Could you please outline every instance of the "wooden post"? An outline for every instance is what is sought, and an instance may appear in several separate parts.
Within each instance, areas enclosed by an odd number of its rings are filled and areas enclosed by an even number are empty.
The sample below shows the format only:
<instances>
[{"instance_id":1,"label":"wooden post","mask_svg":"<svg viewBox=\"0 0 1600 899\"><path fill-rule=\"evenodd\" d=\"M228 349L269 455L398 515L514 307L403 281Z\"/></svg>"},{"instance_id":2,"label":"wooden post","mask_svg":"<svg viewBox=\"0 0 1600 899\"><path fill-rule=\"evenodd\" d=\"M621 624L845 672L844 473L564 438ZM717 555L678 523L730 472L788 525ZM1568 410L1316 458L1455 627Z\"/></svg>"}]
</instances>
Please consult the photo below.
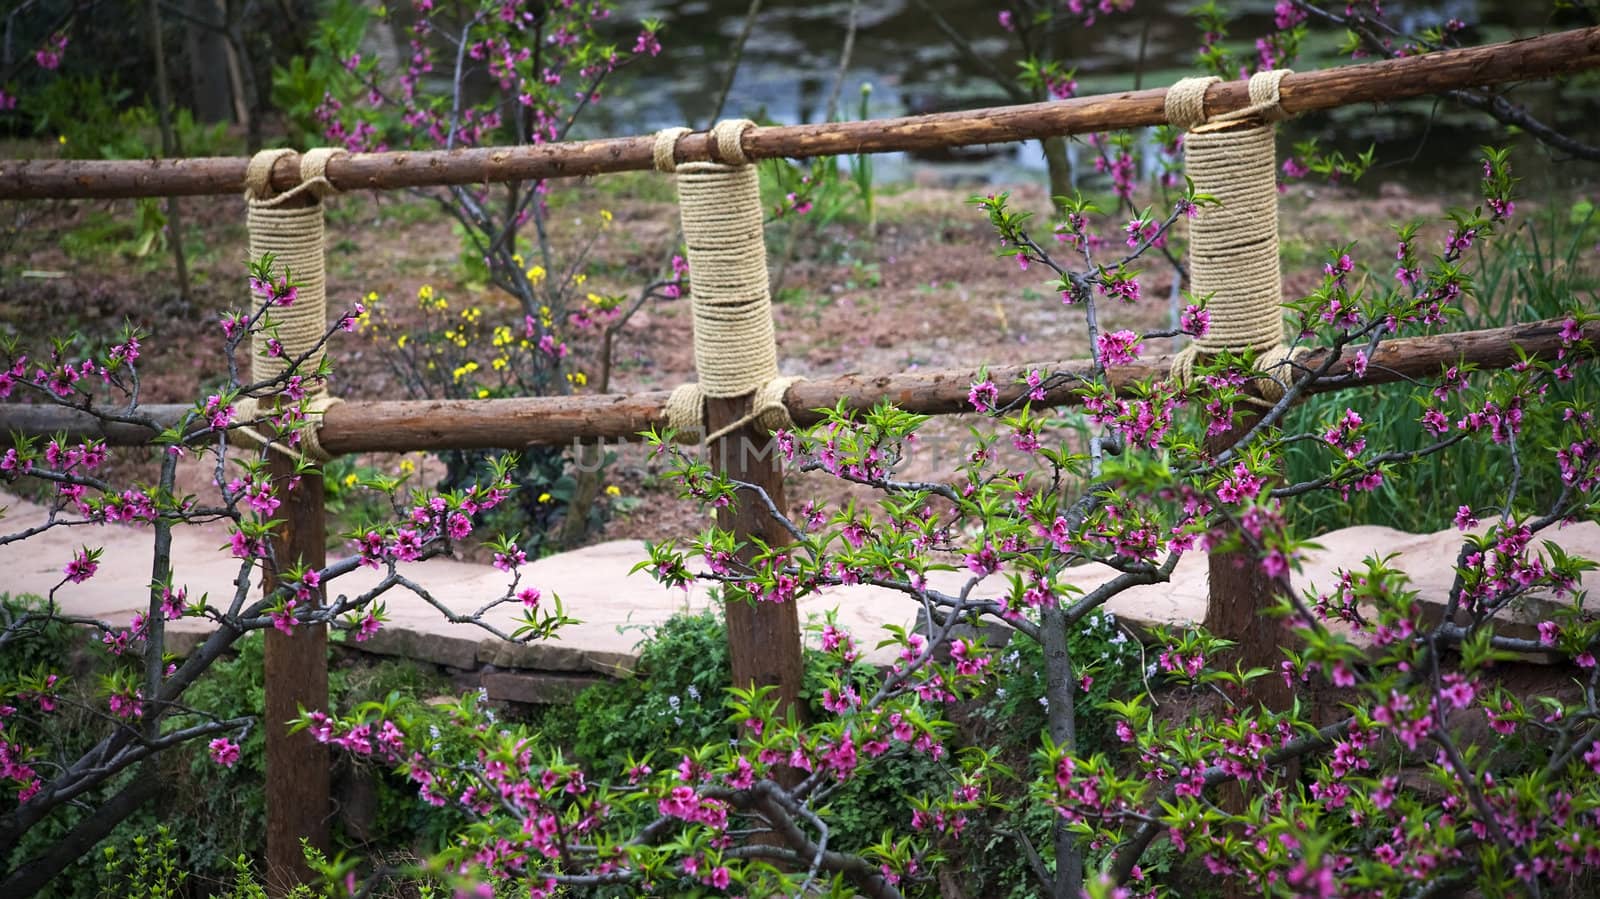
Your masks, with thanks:
<instances>
[{"instance_id":1,"label":"wooden post","mask_svg":"<svg viewBox=\"0 0 1600 899\"><path fill-rule=\"evenodd\" d=\"M1229 552L1211 552L1208 556L1208 602L1203 627L1212 634L1232 641L1237 645L1222 658L1212 661L1218 667L1266 668L1271 673L1248 684L1246 698L1271 712L1282 712L1293 706L1294 694L1277 672L1284 632L1283 619L1266 613L1275 603L1275 586L1262 570L1256 554L1247 548ZM1206 449L1213 454L1226 450L1250 430L1260 418L1260 411L1252 406L1236 410L1234 428L1208 439ZM1217 787L1216 802L1226 813L1243 814L1248 807L1244 785L1236 781ZM1239 879L1230 877L1222 881L1224 899L1250 899L1252 893ZM1290 762L1290 771L1297 771L1297 763Z\"/></svg>"},{"instance_id":2,"label":"wooden post","mask_svg":"<svg viewBox=\"0 0 1600 899\"><path fill-rule=\"evenodd\" d=\"M1208 556L1208 597L1204 628L1210 633L1236 643L1226 663L1238 661L1246 668L1265 667L1274 673L1251 684L1250 693L1252 699L1274 712L1290 708L1292 696L1276 671L1283 639L1283 619L1266 613L1275 604L1276 586L1262 570L1256 554L1247 548L1231 552L1211 552ZM1226 450L1250 430L1260 418L1260 411L1253 406L1236 410L1234 428L1208 439L1207 450L1214 454Z\"/></svg>"},{"instance_id":3,"label":"wooden post","mask_svg":"<svg viewBox=\"0 0 1600 899\"><path fill-rule=\"evenodd\" d=\"M305 866L301 844L302 837L324 852L330 848L330 757L327 747L316 742L307 730L289 735L287 724L303 710L328 708L327 635L326 625L299 625L288 635L271 628L265 633L265 707L261 724L266 730L266 796L268 885L274 895L284 895L297 884L311 882L311 871ZM321 568L325 563L326 534L323 483L320 473L304 473L293 487L295 461L274 451L269 462L284 521L273 541L274 555L284 567L303 565ZM278 584L277 571L267 570L265 590L272 591ZM319 586L313 602L321 606L323 591Z\"/></svg>"},{"instance_id":4,"label":"wooden post","mask_svg":"<svg viewBox=\"0 0 1600 899\"><path fill-rule=\"evenodd\" d=\"M328 709L327 630L323 624L300 624L286 634L270 628L265 635L263 673L265 689L261 726L265 728L266 754L267 875L269 891L275 896L287 895L296 885L312 883L312 874L304 862L301 840L322 851L330 849L330 753L306 731L290 735L289 724L303 711ZM263 585L269 593L279 587L284 569L319 568L325 566L326 534L323 482L319 469L296 474L298 453L286 453L278 445L267 451L269 469L280 506L272 546L276 567L269 566ZM307 290L301 294L295 314L307 314L314 322L326 314L322 292L324 259L321 208L315 209L314 227L299 217L293 229L263 227L257 217L272 214L250 205L250 258L259 259L270 252ZM287 374L287 367L262 355L251 355L251 376L258 381ZM288 199L278 210L316 207L321 203L316 192L306 192ZM288 359L312 350L313 346L286 345ZM322 606L323 590L320 586L310 595L310 608ZM255 337L251 353L262 352Z\"/></svg>"},{"instance_id":5,"label":"wooden post","mask_svg":"<svg viewBox=\"0 0 1600 899\"><path fill-rule=\"evenodd\" d=\"M780 716L790 709L801 715L799 696L803 670L797 603L750 601L742 596L730 598L725 604L733 683L739 687L776 685ZM761 486L779 510L785 510L782 468L774 438L759 427L750 423L713 442L709 448L712 469L731 478ZM790 535L771 515L765 505L752 491L740 491L734 506L717 510L718 527L733 530L743 542L758 538L772 547L790 543ZM750 409L751 395L728 399L706 398L708 434L742 419Z\"/></svg>"}]
</instances>

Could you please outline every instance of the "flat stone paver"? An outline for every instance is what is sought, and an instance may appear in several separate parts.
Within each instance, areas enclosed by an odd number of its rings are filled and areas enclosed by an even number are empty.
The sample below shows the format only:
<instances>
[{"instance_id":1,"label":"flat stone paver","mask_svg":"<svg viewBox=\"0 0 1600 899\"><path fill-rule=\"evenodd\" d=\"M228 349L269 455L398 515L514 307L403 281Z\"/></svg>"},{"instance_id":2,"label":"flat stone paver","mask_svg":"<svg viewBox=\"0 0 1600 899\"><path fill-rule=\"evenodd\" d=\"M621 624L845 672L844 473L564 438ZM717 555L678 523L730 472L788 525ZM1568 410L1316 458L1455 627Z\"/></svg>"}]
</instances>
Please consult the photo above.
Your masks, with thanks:
<instances>
[{"instance_id":1,"label":"flat stone paver","mask_svg":"<svg viewBox=\"0 0 1600 899\"><path fill-rule=\"evenodd\" d=\"M509 644L472 625L452 623L411 592L397 589L384 596L390 623L361 649L437 663L459 669L519 669L575 676L616 675L632 669L643 630L681 611L705 609L711 602L704 586L669 590L630 568L647 557L642 541L612 541L534 561L523 569L523 584L560 597L568 614L581 620L551 640L529 645ZM81 544L105 548L97 575L84 584L64 584L55 595L66 612L123 625L145 607L154 535L146 528L111 525L54 529L24 541L0 546L0 592L45 594L61 580L63 567ZM1338 567L1358 567L1367 555L1397 553L1396 566L1410 573L1425 602L1441 602L1450 584L1461 535L1454 531L1415 535L1376 526L1359 526L1321 536L1296 577L1297 587L1333 586ZM1206 556L1192 552L1181 560L1170 583L1134 588L1113 599L1107 608L1134 627L1198 622L1204 618L1207 578ZM802 621L837 607L839 624L852 632L864 650L880 641L886 625L910 626L919 606L905 596L885 589L859 586L829 590L800 600ZM226 529L211 525L181 528L173 535L175 581L188 587L191 596L209 592L213 603L232 595L239 566L225 551ZM401 568L440 602L459 613L470 612L504 591L510 576L489 566L436 558ZM1600 559L1600 526L1587 522L1544 534L1570 552ZM0 522L0 535L43 522L44 509L22 499L0 495L9 511ZM1115 574L1101 565L1070 569L1065 579L1088 591ZM169 622L177 646L202 637L211 626L201 619ZM380 573L363 569L333 583L337 593L356 593L376 583ZM488 618L509 631L521 610L515 602L490 612ZM935 587L955 591L966 581L963 571L934 574ZM1004 578L993 577L975 595L1005 591ZM1591 572L1583 581L1586 588L1600 587L1600 573ZM880 661L893 656L884 649L867 656ZM250 588L259 590L259 567Z\"/></svg>"}]
</instances>

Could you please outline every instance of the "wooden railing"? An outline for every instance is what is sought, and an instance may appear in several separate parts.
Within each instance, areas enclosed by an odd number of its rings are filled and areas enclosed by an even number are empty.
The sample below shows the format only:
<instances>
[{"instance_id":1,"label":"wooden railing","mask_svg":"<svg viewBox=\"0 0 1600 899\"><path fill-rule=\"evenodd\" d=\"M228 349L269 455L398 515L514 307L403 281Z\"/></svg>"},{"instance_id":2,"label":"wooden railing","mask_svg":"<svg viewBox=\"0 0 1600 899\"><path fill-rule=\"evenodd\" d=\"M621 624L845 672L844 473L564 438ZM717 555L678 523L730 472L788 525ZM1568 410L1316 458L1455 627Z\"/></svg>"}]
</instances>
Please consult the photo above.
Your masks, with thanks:
<instances>
[{"instance_id":1,"label":"wooden railing","mask_svg":"<svg viewBox=\"0 0 1600 899\"><path fill-rule=\"evenodd\" d=\"M749 159L794 158L950 148L1165 124L1165 87L1023 105L879 120L754 128L744 133L742 147ZM1288 114L1370 103L1391 102L1453 90L1553 77L1600 67L1600 28L1587 28L1516 41L1288 75L1281 83L1281 107ZM332 160L326 169L331 184L342 191L566 178L652 169L653 135L587 141L443 151L352 154ZM0 160L0 199L101 198L242 194L248 160L242 157L133 161ZM1241 109L1250 104L1244 81L1215 83L1207 92L1205 106L1209 116ZM708 133L687 134L677 141L677 161L719 161ZM287 190L299 182L299 161L291 156L278 161L273 170L272 187Z\"/></svg>"},{"instance_id":2,"label":"wooden railing","mask_svg":"<svg viewBox=\"0 0 1600 899\"><path fill-rule=\"evenodd\" d=\"M329 410L320 431L321 445L334 453L486 448L630 438L663 422L664 392L465 401L347 401ZM1035 104L895 119L749 129L742 138L743 151L752 159L904 151L995 143L1164 124L1164 88ZM1288 113L1388 101L1600 68L1600 27L1505 43L1290 75L1281 84L1282 108ZM326 828L328 793L326 755L305 735L287 738L282 723L295 708L327 706L325 629L305 628L297 635L267 633L268 866L296 868L300 837ZM568 143L446 151L355 154L332 159L327 176L339 190L386 189L586 176L653 167L651 135ZM131 161L0 160L0 200L100 198L239 194L243 191L247 158ZM1487 369L1511 365L1518 350L1549 358L1560 346L1553 322L1499 329L1386 341L1360 376L1335 363L1337 379L1316 389L1343 389L1432 374L1444 363L1466 361ZM785 402L800 425L818 420L814 410L844 401L859 410L886 400L922 414L963 412L974 370L845 375L793 385ZM794 697L801 670L794 609L759 603L729 629L736 678L755 671ZM119 444L144 444L154 435L148 427L106 422L86 412L62 407L0 404L0 432L32 435L61 433ZM293 511L276 539L277 558L321 558L324 540L322 484L310 477L285 502ZM1087 362L1069 361L989 369L1006 402L1017 394L1011 381L1031 369L1088 374ZM1213 84L1205 100L1210 114L1240 109L1249 103L1243 81ZM1118 388L1167 373L1171 359L1158 357L1107 372ZM710 136L697 132L677 140L676 159L718 161ZM742 536L772 536L770 516L751 509L726 519ZM781 472L769 455L759 471L747 468L728 472L781 495ZM290 155L272 169L272 186L285 190L298 183L299 161ZM148 406L140 411L161 427L180 421L188 406ZM1066 405L1078 400L1069 383L1046 396L1046 405ZM712 408L712 414L737 419L736 410ZM1600 325L1590 324L1585 336L1600 339Z\"/></svg>"}]
</instances>

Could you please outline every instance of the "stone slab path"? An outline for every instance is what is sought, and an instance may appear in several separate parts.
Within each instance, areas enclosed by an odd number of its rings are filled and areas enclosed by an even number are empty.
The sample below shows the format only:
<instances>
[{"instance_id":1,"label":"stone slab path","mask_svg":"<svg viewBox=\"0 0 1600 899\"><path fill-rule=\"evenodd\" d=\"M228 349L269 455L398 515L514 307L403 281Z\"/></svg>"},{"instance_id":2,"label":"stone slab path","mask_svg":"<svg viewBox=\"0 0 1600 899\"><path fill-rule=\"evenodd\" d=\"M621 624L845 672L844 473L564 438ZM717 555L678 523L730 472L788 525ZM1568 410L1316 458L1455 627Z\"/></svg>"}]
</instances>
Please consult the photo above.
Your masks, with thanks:
<instances>
[{"instance_id":1,"label":"stone slab path","mask_svg":"<svg viewBox=\"0 0 1600 899\"><path fill-rule=\"evenodd\" d=\"M385 596L390 622L363 650L425 661L476 674L494 698L552 702L600 676L616 676L632 669L644 630L680 611L705 609L711 602L704 588L668 589L629 569L647 556L641 541L612 541L538 560L524 570L524 583L561 597L568 614L581 620L555 639L532 645L509 644L471 625L450 623L415 595L398 589ZM144 607L143 586L148 582L153 535L145 529L113 525L54 529L27 540L0 546L0 592L46 594L62 580L62 568L81 544L105 548L98 574L87 583L63 585L55 594L66 612L122 624ZM1425 602L1440 602L1449 587L1461 535L1453 531L1416 535L1376 526L1348 528L1317 538L1323 548L1309 553L1296 586L1332 585L1337 568L1359 566L1367 555L1397 553L1397 566L1410 573ZM1170 583L1126 590L1109 604L1109 610L1134 627L1196 622L1204 618L1207 578L1205 556L1191 553L1181 561ZM864 647L876 644L886 625L910 625L918 607L900 594L874 587L837 588L801 600L802 621L837 607L839 623L853 632ZM219 526L182 528L174 537L175 580L187 586L191 595L231 596L238 567L223 549L227 533ZM457 612L468 612L503 592L508 576L488 566L436 558L409 567L408 575ZM1585 522L1548 535L1570 552L1600 559L1600 526ZM12 533L44 521L44 509L25 500L0 494L0 503L8 507L0 533ZM207 621L185 619L168 625L179 653L210 630ZM1089 590L1113 575L1109 568L1087 566L1069 571L1068 579ZM340 592L358 592L376 581L378 573L363 569L334 583ZM956 591L965 580L961 572L935 575L935 586ZM489 613L495 622L506 626L518 616L510 605ZM1600 587L1600 573L1589 573L1585 587Z\"/></svg>"}]
</instances>

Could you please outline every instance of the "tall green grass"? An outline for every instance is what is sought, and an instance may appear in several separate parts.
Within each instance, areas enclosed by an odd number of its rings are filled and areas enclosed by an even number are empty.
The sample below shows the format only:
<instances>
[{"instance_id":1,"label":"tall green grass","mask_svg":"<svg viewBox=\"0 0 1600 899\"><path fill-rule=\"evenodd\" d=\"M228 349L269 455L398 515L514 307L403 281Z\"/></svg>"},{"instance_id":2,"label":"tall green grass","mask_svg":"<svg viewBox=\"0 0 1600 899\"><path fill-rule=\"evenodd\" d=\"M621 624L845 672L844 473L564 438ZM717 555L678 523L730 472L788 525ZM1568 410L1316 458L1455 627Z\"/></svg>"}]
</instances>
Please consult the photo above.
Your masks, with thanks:
<instances>
[{"instance_id":1,"label":"tall green grass","mask_svg":"<svg viewBox=\"0 0 1600 899\"><path fill-rule=\"evenodd\" d=\"M1586 201L1570 208L1554 204L1536 219L1525 220L1515 231L1479 248L1476 270L1477 302L1458 318L1455 330L1491 328L1560 316L1574 308L1595 309L1597 279L1594 267L1583 268L1584 257L1593 252L1600 215ZM1473 439L1399 469L1379 489L1342 499L1337 492L1319 492L1291 500L1286 511L1298 533L1315 534L1357 524L1377 524L1412 532L1428 532L1449 526L1458 506L1465 504L1482 513L1502 506L1512 477L1512 460L1508 448ZM1422 410L1413 398L1414 386L1401 383L1313 396L1286 416L1285 433L1320 432L1320 426L1353 407L1373 428L1369 451L1416 448L1433 442L1417 420ZM1537 511L1561 489L1552 452L1559 438L1556 427L1531 421L1518 440L1524 466L1517 507ZM1328 470L1331 450L1320 442L1300 441L1286 449L1286 476L1291 483L1312 479ZM1593 363L1578 366L1575 379L1550 393L1548 404L1585 396L1592 405L1600 394L1600 370Z\"/></svg>"}]
</instances>

